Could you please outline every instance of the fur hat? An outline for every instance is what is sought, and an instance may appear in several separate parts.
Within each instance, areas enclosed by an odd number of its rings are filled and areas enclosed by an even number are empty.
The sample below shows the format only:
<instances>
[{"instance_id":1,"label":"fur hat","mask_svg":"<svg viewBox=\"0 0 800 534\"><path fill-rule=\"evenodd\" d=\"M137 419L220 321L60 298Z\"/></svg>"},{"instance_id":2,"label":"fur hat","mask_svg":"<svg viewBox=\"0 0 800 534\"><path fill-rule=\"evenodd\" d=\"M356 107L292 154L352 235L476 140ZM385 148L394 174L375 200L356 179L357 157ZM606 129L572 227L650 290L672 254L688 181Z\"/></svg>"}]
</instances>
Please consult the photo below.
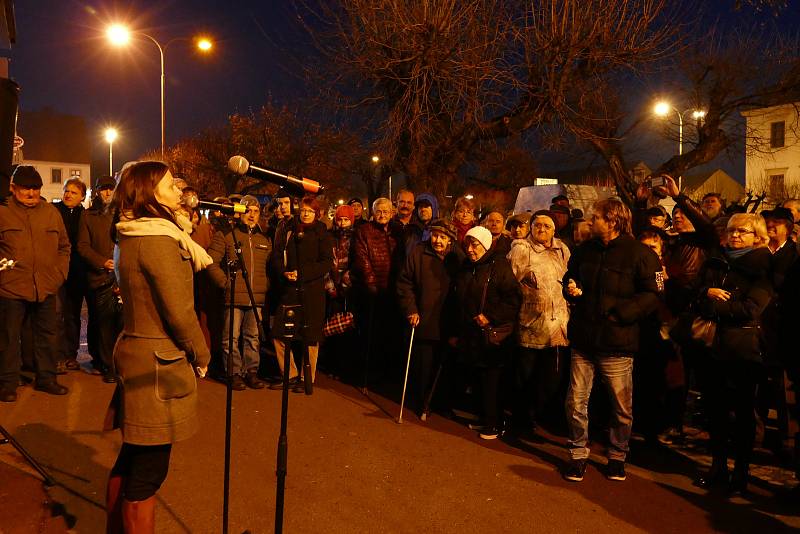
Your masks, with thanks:
<instances>
[{"instance_id":1,"label":"fur hat","mask_svg":"<svg viewBox=\"0 0 800 534\"><path fill-rule=\"evenodd\" d=\"M475 239L482 244L487 251L491 248L492 244L492 235L490 231L486 228L482 226L475 226L466 233L465 238L471 237Z\"/></svg>"}]
</instances>

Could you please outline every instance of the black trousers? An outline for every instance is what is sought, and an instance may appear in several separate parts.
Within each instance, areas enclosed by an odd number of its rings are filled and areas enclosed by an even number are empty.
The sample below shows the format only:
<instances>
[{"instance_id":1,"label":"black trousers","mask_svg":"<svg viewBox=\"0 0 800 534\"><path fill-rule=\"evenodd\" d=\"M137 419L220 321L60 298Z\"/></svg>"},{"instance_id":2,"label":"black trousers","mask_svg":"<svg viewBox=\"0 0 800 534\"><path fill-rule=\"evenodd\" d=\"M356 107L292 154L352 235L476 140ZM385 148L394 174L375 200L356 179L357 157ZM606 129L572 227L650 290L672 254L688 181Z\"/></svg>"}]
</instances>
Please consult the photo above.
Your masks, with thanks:
<instances>
[{"instance_id":1,"label":"black trousers","mask_svg":"<svg viewBox=\"0 0 800 534\"><path fill-rule=\"evenodd\" d=\"M443 354L441 342L437 341L419 340L415 341L412 351L411 370L412 390L411 404L417 411L421 411L424 407L424 403L432 385L434 374Z\"/></svg>"},{"instance_id":2,"label":"black trousers","mask_svg":"<svg viewBox=\"0 0 800 534\"><path fill-rule=\"evenodd\" d=\"M147 499L155 494L161 486L166 478L168 472L171 449L171 444L146 446L123 443L121 450L111 472L111 476L119 476L123 478L122 487L123 498L130 501L141 501Z\"/></svg>"},{"instance_id":3,"label":"black trousers","mask_svg":"<svg viewBox=\"0 0 800 534\"><path fill-rule=\"evenodd\" d=\"M50 295L41 302L30 302L22 300L0 298L0 387L15 388L18 382L21 364L20 348L23 325L27 317L31 326L31 340L32 364L38 383L47 383L55 380L57 355L56 340L58 329L57 300L55 295Z\"/></svg>"},{"instance_id":4,"label":"black trousers","mask_svg":"<svg viewBox=\"0 0 800 534\"><path fill-rule=\"evenodd\" d=\"M563 380L564 370L568 369L570 360L566 348L553 347L542 349L537 349L522 347L517 347L516 359L514 369L514 404L513 409L514 425L521 428L533 425L548 414L547 408L551 407Z\"/></svg>"},{"instance_id":5,"label":"black trousers","mask_svg":"<svg viewBox=\"0 0 800 534\"><path fill-rule=\"evenodd\" d=\"M118 336L122 329L122 309L113 292L113 286L109 284L103 287L89 289L89 297L92 303L97 339L97 355L92 355L99 359L100 366L109 370L113 370L113 350Z\"/></svg>"},{"instance_id":6,"label":"black trousers","mask_svg":"<svg viewBox=\"0 0 800 534\"><path fill-rule=\"evenodd\" d=\"M88 288L84 277L76 276L70 276L62 286L58 294L62 330L59 349L59 360L76 360L79 349L81 324L81 310L84 299L88 300Z\"/></svg>"},{"instance_id":7,"label":"black trousers","mask_svg":"<svg viewBox=\"0 0 800 534\"><path fill-rule=\"evenodd\" d=\"M708 384L710 445L713 458L718 461L727 461L729 446L729 440L732 433L734 454L737 469L747 470L751 460L754 445L756 420L755 413L758 385L763 374L763 366L759 363L747 361L713 361ZM735 423L731 425L729 416L730 411L734 411Z\"/></svg>"}]
</instances>

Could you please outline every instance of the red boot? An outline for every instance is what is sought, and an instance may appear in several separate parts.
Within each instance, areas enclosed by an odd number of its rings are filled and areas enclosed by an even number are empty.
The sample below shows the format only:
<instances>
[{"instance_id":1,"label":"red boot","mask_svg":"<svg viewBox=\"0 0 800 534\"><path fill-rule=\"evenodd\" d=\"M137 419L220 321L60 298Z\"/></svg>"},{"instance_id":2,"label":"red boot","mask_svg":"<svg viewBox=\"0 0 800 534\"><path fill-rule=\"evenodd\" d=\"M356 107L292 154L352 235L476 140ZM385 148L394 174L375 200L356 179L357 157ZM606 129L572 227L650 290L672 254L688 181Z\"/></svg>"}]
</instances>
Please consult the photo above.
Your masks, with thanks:
<instances>
[{"instance_id":1,"label":"red boot","mask_svg":"<svg viewBox=\"0 0 800 534\"><path fill-rule=\"evenodd\" d=\"M111 475L108 481L106 497L106 507L107 513L106 534L124 534L122 514L122 497L121 493L123 480L122 476L116 475Z\"/></svg>"},{"instance_id":2,"label":"red boot","mask_svg":"<svg viewBox=\"0 0 800 534\"><path fill-rule=\"evenodd\" d=\"M122 512L125 534L155 534L154 526L156 495L141 501L133 501L123 500Z\"/></svg>"}]
</instances>

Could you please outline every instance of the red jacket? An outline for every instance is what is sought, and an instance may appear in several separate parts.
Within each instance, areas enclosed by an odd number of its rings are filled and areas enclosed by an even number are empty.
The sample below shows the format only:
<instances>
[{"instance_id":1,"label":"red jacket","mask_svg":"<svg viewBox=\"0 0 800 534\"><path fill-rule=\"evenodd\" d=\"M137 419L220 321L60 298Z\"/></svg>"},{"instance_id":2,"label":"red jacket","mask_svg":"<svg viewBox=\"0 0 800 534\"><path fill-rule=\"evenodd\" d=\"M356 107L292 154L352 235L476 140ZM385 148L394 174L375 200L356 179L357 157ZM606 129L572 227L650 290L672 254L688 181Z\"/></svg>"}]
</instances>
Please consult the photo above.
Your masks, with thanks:
<instances>
[{"instance_id":1,"label":"red jacket","mask_svg":"<svg viewBox=\"0 0 800 534\"><path fill-rule=\"evenodd\" d=\"M390 229L389 225L382 226L372 221L367 224L360 225L355 229L354 236L354 264L351 270L354 285L367 290L371 285L381 291L388 290L393 268L393 257L398 242Z\"/></svg>"}]
</instances>

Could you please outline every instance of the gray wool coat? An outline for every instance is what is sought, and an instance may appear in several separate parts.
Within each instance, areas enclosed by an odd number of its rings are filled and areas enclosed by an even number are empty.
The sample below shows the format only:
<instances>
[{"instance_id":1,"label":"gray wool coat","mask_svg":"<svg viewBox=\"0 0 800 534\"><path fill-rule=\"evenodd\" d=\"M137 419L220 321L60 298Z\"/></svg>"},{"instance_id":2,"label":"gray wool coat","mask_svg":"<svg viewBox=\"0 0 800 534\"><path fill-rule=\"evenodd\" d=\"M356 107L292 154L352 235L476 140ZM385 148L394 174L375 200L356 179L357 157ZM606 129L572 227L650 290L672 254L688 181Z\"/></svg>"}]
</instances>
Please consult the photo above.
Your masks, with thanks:
<instances>
[{"instance_id":1,"label":"gray wool coat","mask_svg":"<svg viewBox=\"0 0 800 534\"><path fill-rule=\"evenodd\" d=\"M118 409L124 442L141 445L167 444L189 438L197 430L196 381L192 364L203 367L208 365L210 355L193 308L193 269L189 253L181 249L175 240L166 236L155 235L140 237L121 237L115 260L119 275L119 284L123 300L124 328L115 346L114 359L117 372L121 379L118 385Z\"/></svg>"}]
</instances>

